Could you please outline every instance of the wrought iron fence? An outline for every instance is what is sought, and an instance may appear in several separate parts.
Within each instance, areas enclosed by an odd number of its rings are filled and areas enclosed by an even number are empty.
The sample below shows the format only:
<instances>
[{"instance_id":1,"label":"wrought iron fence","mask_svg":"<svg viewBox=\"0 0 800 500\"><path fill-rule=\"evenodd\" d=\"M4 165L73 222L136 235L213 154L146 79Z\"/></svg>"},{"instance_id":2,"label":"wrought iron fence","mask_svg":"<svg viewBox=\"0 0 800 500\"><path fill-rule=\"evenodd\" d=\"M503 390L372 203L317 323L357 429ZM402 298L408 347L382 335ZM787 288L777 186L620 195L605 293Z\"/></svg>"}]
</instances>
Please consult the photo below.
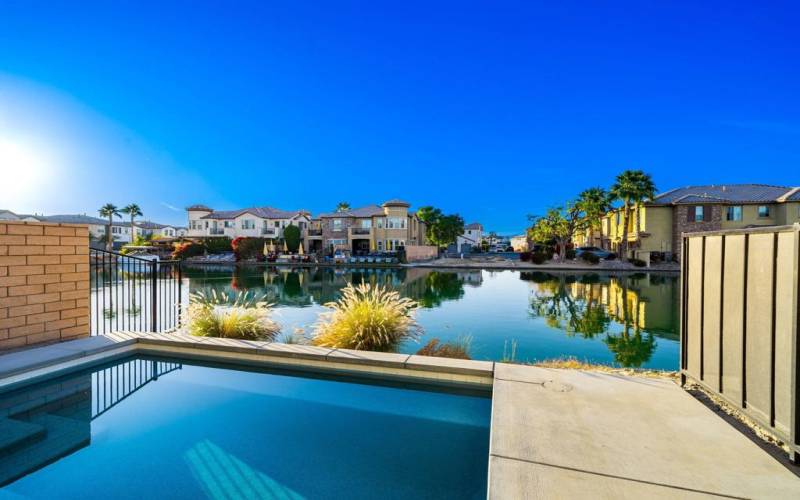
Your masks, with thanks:
<instances>
[{"instance_id":1,"label":"wrought iron fence","mask_svg":"<svg viewBox=\"0 0 800 500\"><path fill-rule=\"evenodd\" d=\"M90 270L91 292L90 314L91 318L91 334L96 335L116 331L134 331L161 332L170 330L180 326L181 305L183 297L181 263L176 260L161 260L125 255L115 252L97 249L90 249Z\"/></svg>"}]
</instances>

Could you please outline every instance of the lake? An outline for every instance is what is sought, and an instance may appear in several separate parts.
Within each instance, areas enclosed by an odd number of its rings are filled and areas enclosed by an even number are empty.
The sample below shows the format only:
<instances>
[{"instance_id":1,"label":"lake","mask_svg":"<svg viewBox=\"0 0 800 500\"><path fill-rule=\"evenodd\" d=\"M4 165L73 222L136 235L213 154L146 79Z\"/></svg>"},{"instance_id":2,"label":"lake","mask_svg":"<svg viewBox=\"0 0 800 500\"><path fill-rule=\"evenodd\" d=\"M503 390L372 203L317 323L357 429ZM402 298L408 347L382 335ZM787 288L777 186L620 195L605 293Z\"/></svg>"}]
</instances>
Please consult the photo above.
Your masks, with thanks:
<instances>
[{"instance_id":1,"label":"lake","mask_svg":"<svg viewBox=\"0 0 800 500\"><path fill-rule=\"evenodd\" d=\"M275 305L273 319L283 326L279 340L310 336L320 313L326 311L324 304L337 299L345 284L365 282L387 285L421 304L417 319L424 332L418 342L407 342L399 346L399 352L414 353L433 338L442 342L467 340L471 359L526 362L572 356L583 361L617 366L677 370L679 365L678 306L678 275L646 273L624 274L435 269L431 268L317 268L186 266L183 273L191 292L214 288L221 292L252 291L265 296L265 300Z\"/></svg>"}]
</instances>

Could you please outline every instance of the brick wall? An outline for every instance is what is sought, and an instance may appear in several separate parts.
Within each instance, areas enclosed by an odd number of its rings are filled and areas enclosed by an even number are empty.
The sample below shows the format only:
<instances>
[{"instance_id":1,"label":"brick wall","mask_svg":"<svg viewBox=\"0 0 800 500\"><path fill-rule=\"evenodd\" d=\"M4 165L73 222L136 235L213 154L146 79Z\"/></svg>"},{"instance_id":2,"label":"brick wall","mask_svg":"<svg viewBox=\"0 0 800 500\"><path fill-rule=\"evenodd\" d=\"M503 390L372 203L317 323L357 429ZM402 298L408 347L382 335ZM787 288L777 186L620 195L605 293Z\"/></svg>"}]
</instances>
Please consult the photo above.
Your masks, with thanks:
<instances>
[{"instance_id":1,"label":"brick wall","mask_svg":"<svg viewBox=\"0 0 800 500\"><path fill-rule=\"evenodd\" d=\"M710 220L699 222L688 222L688 213L690 205L677 205L674 209L672 221L673 227L673 240L672 244L673 252L680 258L682 250L681 239L681 233L686 232L712 231L721 229L723 205L704 205L706 210L710 209L711 213Z\"/></svg>"},{"instance_id":2,"label":"brick wall","mask_svg":"<svg viewBox=\"0 0 800 500\"><path fill-rule=\"evenodd\" d=\"M41 343L60 341L89 335L89 235L87 226L76 225L6 221L0 221L0 350Z\"/></svg>"}]
</instances>

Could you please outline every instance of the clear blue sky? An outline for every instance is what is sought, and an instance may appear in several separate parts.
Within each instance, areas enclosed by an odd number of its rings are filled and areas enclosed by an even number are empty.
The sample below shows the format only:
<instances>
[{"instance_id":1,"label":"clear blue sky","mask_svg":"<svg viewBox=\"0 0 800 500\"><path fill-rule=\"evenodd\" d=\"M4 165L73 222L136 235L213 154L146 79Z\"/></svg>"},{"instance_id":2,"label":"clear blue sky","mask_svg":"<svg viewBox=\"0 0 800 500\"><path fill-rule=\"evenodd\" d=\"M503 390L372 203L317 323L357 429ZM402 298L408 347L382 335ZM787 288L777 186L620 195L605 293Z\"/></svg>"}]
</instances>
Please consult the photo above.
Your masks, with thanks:
<instances>
[{"instance_id":1,"label":"clear blue sky","mask_svg":"<svg viewBox=\"0 0 800 500\"><path fill-rule=\"evenodd\" d=\"M94 212L103 202L139 202L150 219L175 223L185 221L184 206L201 202L220 209L258 205L328 211L341 199L357 206L399 196L417 205L432 204L501 232L521 231L529 213L539 213L592 185L609 186L620 169L639 168L651 172L660 190L689 184L749 182L800 185L800 37L798 7L788 2L605 2L437 2L250 2L45 2L4 0L0 20L0 208L31 212Z\"/></svg>"}]
</instances>

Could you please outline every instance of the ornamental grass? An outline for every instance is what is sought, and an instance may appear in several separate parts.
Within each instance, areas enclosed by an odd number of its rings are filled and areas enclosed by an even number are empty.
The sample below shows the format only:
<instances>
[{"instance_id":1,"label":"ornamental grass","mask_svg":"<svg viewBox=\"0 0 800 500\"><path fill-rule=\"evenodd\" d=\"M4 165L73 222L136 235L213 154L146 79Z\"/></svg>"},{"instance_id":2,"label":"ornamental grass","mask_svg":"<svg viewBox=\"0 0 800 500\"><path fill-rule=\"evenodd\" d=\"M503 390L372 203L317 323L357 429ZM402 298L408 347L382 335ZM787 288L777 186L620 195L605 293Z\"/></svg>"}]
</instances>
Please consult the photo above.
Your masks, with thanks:
<instances>
[{"instance_id":1,"label":"ornamental grass","mask_svg":"<svg viewBox=\"0 0 800 500\"><path fill-rule=\"evenodd\" d=\"M280 326L271 319L272 305L262 300L249 292L240 292L232 297L226 294L212 290L208 292L202 291L192 293L183 318L187 331L192 335L206 337L216 337L249 340L273 340L280 330Z\"/></svg>"},{"instance_id":2,"label":"ornamental grass","mask_svg":"<svg viewBox=\"0 0 800 500\"><path fill-rule=\"evenodd\" d=\"M324 305L331 310L321 314L314 331L313 344L325 347L377 351L394 351L402 341L418 339L422 329L415 320L415 313L419 306L417 302L408 298L401 297L399 293L383 286L364 283L354 287L351 283L343 289L341 299Z\"/></svg>"}]
</instances>

